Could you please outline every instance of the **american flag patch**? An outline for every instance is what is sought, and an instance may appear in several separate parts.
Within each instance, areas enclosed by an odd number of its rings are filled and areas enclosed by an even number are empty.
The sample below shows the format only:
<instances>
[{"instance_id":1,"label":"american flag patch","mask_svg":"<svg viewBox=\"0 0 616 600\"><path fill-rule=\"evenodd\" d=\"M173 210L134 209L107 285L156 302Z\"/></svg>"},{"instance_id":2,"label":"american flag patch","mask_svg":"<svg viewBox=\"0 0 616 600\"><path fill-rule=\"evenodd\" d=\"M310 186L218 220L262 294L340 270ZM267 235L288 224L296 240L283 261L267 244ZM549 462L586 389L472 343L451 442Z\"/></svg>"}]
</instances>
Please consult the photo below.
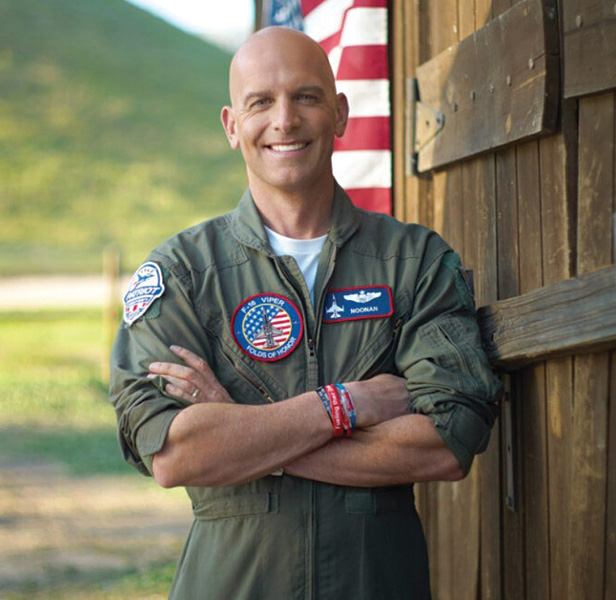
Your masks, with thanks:
<instances>
[{"instance_id":1,"label":"american flag patch","mask_svg":"<svg viewBox=\"0 0 616 600\"><path fill-rule=\"evenodd\" d=\"M259 294L251 297L243 301L236 310L232 319L232 330L234 338L242 351L252 358L263 361L275 361L284 358L294 350L301 339L303 332L303 323L300 312L294 304L285 297L275 294Z\"/></svg>"}]
</instances>

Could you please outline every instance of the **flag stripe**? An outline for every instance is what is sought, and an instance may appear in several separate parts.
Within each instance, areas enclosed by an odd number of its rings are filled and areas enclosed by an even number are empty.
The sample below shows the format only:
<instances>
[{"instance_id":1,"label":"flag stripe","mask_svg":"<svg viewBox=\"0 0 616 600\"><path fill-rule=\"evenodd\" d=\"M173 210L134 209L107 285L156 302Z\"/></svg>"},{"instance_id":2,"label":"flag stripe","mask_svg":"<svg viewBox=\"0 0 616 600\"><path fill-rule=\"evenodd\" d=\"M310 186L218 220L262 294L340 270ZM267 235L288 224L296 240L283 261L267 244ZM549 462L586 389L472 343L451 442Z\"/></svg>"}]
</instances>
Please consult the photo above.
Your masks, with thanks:
<instances>
[{"instance_id":1,"label":"flag stripe","mask_svg":"<svg viewBox=\"0 0 616 600\"><path fill-rule=\"evenodd\" d=\"M356 151L341 151L335 152L332 158L333 169L337 179L341 186L346 189L357 188L386 187L391 185L391 153L386 150L358 150Z\"/></svg>"},{"instance_id":2,"label":"flag stripe","mask_svg":"<svg viewBox=\"0 0 616 600\"><path fill-rule=\"evenodd\" d=\"M345 47L353 46L372 45L387 45L387 37L388 33L387 22L387 10L383 8L369 8L363 7L357 8L353 7L347 11L341 38L341 45Z\"/></svg>"},{"instance_id":3,"label":"flag stripe","mask_svg":"<svg viewBox=\"0 0 616 600\"><path fill-rule=\"evenodd\" d=\"M353 5L353 0L325 0L309 12L304 14L304 31L312 38L319 42L333 35L341 30L346 11Z\"/></svg>"},{"instance_id":4,"label":"flag stripe","mask_svg":"<svg viewBox=\"0 0 616 600\"><path fill-rule=\"evenodd\" d=\"M337 80L337 86L338 92L342 92L346 95L349 102L350 110L350 116L353 118L360 117L389 116L390 112L389 83L387 79L379 79L377 80Z\"/></svg>"},{"instance_id":5,"label":"flag stripe","mask_svg":"<svg viewBox=\"0 0 616 600\"><path fill-rule=\"evenodd\" d=\"M391 148L390 125L389 117L361 117L349 119L345 133L342 138L337 138L335 142L334 151L347 150L388 150Z\"/></svg>"},{"instance_id":6,"label":"flag stripe","mask_svg":"<svg viewBox=\"0 0 616 600\"><path fill-rule=\"evenodd\" d=\"M337 78L341 80L387 79L388 67L388 55L387 46L352 46L344 48L344 52L342 52L336 72Z\"/></svg>"}]
</instances>

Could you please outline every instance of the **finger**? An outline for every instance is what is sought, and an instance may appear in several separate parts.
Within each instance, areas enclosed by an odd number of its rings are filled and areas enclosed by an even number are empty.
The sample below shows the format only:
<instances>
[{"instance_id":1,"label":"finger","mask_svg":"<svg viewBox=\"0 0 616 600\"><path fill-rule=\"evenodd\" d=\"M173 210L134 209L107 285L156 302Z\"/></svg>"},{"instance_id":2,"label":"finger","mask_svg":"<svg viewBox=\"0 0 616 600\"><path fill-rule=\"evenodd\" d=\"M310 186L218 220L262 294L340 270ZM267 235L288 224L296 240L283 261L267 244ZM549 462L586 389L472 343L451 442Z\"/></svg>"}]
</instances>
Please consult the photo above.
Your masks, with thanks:
<instances>
[{"instance_id":1,"label":"finger","mask_svg":"<svg viewBox=\"0 0 616 600\"><path fill-rule=\"evenodd\" d=\"M180 346L174 345L170 346L171 351L184 361L188 365L203 375L209 378L215 378L214 374L205 360L189 350Z\"/></svg>"},{"instance_id":2,"label":"finger","mask_svg":"<svg viewBox=\"0 0 616 600\"><path fill-rule=\"evenodd\" d=\"M164 362L154 362L149 365L149 371L156 375L161 375L165 377L173 377L184 380L190 381L194 379L196 374L193 368L174 363Z\"/></svg>"},{"instance_id":3,"label":"finger","mask_svg":"<svg viewBox=\"0 0 616 600\"><path fill-rule=\"evenodd\" d=\"M195 398L191 394L181 387L172 383L167 383L165 386L165 392L168 394L187 401L190 402L195 402Z\"/></svg>"}]
</instances>

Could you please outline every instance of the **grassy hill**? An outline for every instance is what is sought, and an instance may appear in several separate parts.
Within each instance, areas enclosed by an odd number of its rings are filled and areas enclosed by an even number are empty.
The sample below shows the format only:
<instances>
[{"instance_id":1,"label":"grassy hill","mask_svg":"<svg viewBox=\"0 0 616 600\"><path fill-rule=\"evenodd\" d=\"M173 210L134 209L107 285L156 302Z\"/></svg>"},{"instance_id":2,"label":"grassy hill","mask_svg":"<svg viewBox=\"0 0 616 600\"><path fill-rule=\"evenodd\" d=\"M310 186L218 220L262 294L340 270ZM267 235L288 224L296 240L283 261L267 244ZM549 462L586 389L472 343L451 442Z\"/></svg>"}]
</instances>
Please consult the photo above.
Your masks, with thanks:
<instances>
[{"instance_id":1,"label":"grassy hill","mask_svg":"<svg viewBox=\"0 0 616 600\"><path fill-rule=\"evenodd\" d=\"M227 100L227 72L230 54L180 31L122 0L0 0L0 275L40 272L91 272L100 270L102 248L114 242L122 249L125 267L131 271L152 247L178 230L233 207L246 184L241 157L229 149L219 119L220 108Z\"/></svg>"}]
</instances>

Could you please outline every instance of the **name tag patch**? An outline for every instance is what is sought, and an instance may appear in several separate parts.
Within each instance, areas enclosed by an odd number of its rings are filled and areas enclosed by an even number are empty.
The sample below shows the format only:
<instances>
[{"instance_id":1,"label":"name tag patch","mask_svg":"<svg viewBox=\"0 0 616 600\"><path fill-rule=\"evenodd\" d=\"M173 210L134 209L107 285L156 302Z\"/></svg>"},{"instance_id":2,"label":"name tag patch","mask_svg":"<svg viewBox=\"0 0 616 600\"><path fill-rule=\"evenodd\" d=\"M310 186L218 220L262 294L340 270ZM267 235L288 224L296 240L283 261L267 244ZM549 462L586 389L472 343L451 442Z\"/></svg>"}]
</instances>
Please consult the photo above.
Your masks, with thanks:
<instances>
[{"instance_id":1,"label":"name tag patch","mask_svg":"<svg viewBox=\"0 0 616 600\"><path fill-rule=\"evenodd\" d=\"M123 299L124 308L123 315L123 319L129 326L145 314L155 301L157 299L162 296L165 290L161 268L156 263L150 262L146 262L136 271L131 280L127 291Z\"/></svg>"},{"instance_id":2,"label":"name tag patch","mask_svg":"<svg viewBox=\"0 0 616 600\"><path fill-rule=\"evenodd\" d=\"M323 323L332 323L345 321L388 317L393 314L393 300L390 286L365 286L331 290L327 292L324 306Z\"/></svg>"},{"instance_id":3,"label":"name tag patch","mask_svg":"<svg viewBox=\"0 0 616 600\"><path fill-rule=\"evenodd\" d=\"M300 341L303 333L303 322L299 310L288 298L275 294L259 294L244 300L237 308L232 319L232 332L236 342L243 352L252 358L262 361L277 361L287 356L296 348Z\"/></svg>"}]
</instances>

